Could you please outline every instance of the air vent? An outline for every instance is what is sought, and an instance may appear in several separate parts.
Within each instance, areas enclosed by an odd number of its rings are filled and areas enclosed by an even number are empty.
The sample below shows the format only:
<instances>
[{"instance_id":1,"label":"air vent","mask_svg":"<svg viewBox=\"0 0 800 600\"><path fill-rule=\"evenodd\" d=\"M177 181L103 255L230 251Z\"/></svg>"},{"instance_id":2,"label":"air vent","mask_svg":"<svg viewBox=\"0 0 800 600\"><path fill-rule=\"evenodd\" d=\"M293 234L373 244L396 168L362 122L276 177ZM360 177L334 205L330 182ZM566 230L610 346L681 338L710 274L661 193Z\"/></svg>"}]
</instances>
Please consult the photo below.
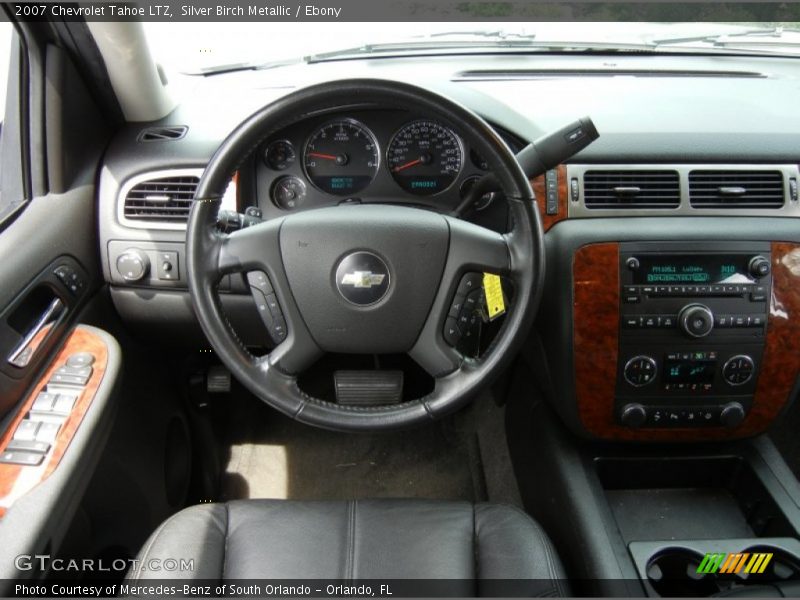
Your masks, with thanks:
<instances>
[{"instance_id":1,"label":"air vent","mask_svg":"<svg viewBox=\"0 0 800 600\"><path fill-rule=\"evenodd\" d=\"M585 172L583 177L584 189L584 205L590 209L661 209L677 208L680 203L680 191L679 176L676 171L664 170L590 170Z\"/></svg>"},{"instance_id":2,"label":"air vent","mask_svg":"<svg viewBox=\"0 0 800 600\"><path fill-rule=\"evenodd\" d=\"M198 176L171 176L142 181L136 184L128 191L124 201L124 217L128 219L154 222L177 223L186 223L199 180Z\"/></svg>"},{"instance_id":3,"label":"air vent","mask_svg":"<svg viewBox=\"0 0 800 600\"><path fill-rule=\"evenodd\" d=\"M784 204L785 193L783 172L775 170L696 170L689 173L689 193L691 206L695 208L781 208Z\"/></svg>"},{"instance_id":4,"label":"air vent","mask_svg":"<svg viewBox=\"0 0 800 600\"><path fill-rule=\"evenodd\" d=\"M159 126L147 128L141 131L137 139L140 142L164 141L177 140L183 138L186 134L189 128L185 126Z\"/></svg>"}]
</instances>

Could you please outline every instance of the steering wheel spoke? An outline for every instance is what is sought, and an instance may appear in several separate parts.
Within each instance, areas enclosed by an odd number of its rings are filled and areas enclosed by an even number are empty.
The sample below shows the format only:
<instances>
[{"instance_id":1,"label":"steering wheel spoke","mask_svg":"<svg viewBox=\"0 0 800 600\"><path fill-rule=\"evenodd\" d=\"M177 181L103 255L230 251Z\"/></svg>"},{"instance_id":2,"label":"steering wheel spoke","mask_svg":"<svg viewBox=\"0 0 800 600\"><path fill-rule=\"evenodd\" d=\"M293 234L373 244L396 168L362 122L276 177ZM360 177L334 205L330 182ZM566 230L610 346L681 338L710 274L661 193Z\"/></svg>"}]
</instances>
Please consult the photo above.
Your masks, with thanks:
<instances>
[{"instance_id":1,"label":"steering wheel spoke","mask_svg":"<svg viewBox=\"0 0 800 600\"><path fill-rule=\"evenodd\" d=\"M279 235L282 219L274 219L227 234L221 237L217 262L217 269L220 276L232 273L255 271L271 271L280 265L280 250Z\"/></svg>"},{"instance_id":2,"label":"steering wheel spoke","mask_svg":"<svg viewBox=\"0 0 800 600\"><path fill-rule=\"evenodd\" d=\"M506 237L501 234L468 222L449 217L448 222L450 229L450 247L448 255L448 270L459 272L488 272L500 275L506 275L511 271L510 252Z\"/></svg>"}]
</instances>

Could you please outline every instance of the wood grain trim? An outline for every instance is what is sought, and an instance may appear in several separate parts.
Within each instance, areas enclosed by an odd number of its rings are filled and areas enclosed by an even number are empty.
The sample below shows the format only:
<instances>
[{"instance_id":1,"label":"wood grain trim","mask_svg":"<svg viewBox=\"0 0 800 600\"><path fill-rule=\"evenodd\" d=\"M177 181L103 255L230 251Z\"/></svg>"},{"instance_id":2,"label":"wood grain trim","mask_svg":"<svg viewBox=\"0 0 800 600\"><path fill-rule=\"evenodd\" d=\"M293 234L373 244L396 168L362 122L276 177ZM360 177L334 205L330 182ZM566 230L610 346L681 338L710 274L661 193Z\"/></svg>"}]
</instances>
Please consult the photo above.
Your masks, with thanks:
<instances>
[{"instance_id":1,"label":"wood grain trim","mask_svg":"<svg viewBox=\"0 0 800 600\"><path fill-rule=\"evenodd\" d=\"M99 336L84 328L79 327L72 331L61 350L23 404L23 408L0 438L0 451L5 448L17 426L30 409L39 393L45 389L48 381L57 369L65 364L67 357L78 352L91 352L95 357L92 375L80 395L71 413L59 432L55 443L41 465L34 467L0 464L0 519L16 500L48 477L57 467L67 449L90 406L106 371L108 360L108 349L105 343Z\"/></svg>"},{"instance_id":2,"label":"wood grain trim","mask_svg":"<svg viewBox=\"0 0 800 600\"><path fill-rule=\"evenodd\" d=\"M567 218L568 214L568 191L567 170L565 165L560 165L557 167L558 177L558 213L555 215L546 215L546 199L545 176L543 175L530 180L540 212L543 228L545 232L557 223Z\"/></svg>"},{"instance_id":3,"label":"wood grain trim","mask_svg":"<svg viewBox=\"0 0 800 600\"><path fill-rule=\"evenodd\" d=\"M594 436L605 439L655 441L686 441L732 439L752 436L764 432L786 405L800 370L800 244L775 242L772 244L773 284L764 354L752 407L745 420L738 428L674 429L633 430L616 425L613 415L618 349L619 281L619 248L617 243L591 244L576 250L573 263L573 345L578 413L585 430Z\"/></svg>"}]
</instances>

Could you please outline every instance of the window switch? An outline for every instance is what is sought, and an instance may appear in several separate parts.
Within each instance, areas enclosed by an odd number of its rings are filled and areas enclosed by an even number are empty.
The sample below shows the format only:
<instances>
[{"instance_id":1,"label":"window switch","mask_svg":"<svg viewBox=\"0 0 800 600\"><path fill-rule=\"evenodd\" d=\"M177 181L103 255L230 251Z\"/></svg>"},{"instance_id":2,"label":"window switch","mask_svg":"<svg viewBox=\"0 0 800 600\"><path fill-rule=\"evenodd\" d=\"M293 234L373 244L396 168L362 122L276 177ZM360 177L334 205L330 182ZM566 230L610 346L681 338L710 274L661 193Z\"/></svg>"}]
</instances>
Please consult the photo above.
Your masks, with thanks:
<instances>
[{"instance_id":1,"label":"window switch","mask_svg":"<svg viewBox=\"0 0 800 600\"><path fill-rule=\"evenodd\" d=\"M44 442L11 440L7 445L7 450L29 452L42 454L46 454L50 448L50 444Z\"/></svg>"},{"instance_id":2,"label":"window switch","mask_svg":"<svg viewBox=\"0 0 800 600\"><path fill-rule=\"evenodd\" d=\"M73 366L65 365L56 370L56 374L67 375L85 377L90 377L92 373L92 366L79 366L77 367Z\"/></svg>"},{"instance_id":3,"label":"window switch","mask_svg":"<svg viewBox=\"0 0 800 600\"><path fill-rule=\"evenodd\" d=\"M14 450L5 450L0 455L0 463L23 465L24 466L38 466L44 458L44 454Z\"/></svg>"},{"instance_id":4,"label":"window switch","mask_svg":"<svg viewBox=\"0 0 800 600\"><path fill-rule=\"evenodd\" d=\"M50 444L54 444L58 433L60 429L60 425L56 423L46 422L42 422L35 436L35 441L48 443Z\"/></svg>"},{"instance_id":5,"label":"window switch","mask_svg":"<svg viewBox=\"0 0 800 600\"><path fill-rule=\"evenodd\" d=\"M53 406L52 411L59 414L68 415L72 410L76 402L78 396L67 394L59 394Z\"/></svg>"},{"instance_id":6,"label":"window switch","mask_svg":"<svg viewBox=\"0 0 800 600\"><path fill-rule=\"evenodd\" d=\"M40 426L40 422L26 419L19 423L12 439L22 441L35 441Z\"/></svg>"},{"instance_id":7,"label":"window switch","mask_svg":"<svg viewBox=\"0 0 800 600\"><path fill-rule=\"evenodd\" d=\"M70 375L57 373L54 373L49 382L51 384L59 384L70 385L85 386L89 380L89 376Z\"/></svg>"},{"instance_id":8,"label":"window switch","mask_svg":"<svg viewBox=\"0 0 800 600\"><path fill-rule=\"evenodd\" d=\"M47 412L51 411L54 403L56 401L57 395L53 393L44 392L40 392L33 404L32 409L33 411L42 412Z\"/></svg>"}]
</instances>

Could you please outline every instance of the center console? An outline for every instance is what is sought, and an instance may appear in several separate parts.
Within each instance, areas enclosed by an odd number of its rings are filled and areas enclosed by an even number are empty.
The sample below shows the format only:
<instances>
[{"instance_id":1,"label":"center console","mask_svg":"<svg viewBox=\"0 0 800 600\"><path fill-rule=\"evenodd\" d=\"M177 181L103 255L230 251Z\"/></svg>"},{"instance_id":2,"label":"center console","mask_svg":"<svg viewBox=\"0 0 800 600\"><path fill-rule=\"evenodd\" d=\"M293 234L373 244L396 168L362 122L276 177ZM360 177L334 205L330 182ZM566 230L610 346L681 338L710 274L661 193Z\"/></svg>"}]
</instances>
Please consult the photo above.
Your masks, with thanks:
<instances>
[{"instance_id":1,"label":"center console","mask_svg":"<svg viewBox=\"0 0 800 600\"><path fill-rule=\"evenodd\" d=\"M768 323L768 302L772 286L770 245L765 243L719 243L673 244L663 243L622 243L619 249L619 351L614 412L618 424L630 428L735 427L742 423L751 409L762 360Z\"/></svg>"},{"instance_id":2,"label":"center console","mask_svg":"<svg viewBox=\"0 0 800 600\"><path fill-rule=\"evenodd\" d=\"M611 440L676 441L736 439L764 432L795 395L800 365L800 244L782 242L691 241L589 243L574 250L572 265L572 351L575 398L574 413L564 405L556 405L575 430L589 437Z\"/></svg>"}]
</instances>

